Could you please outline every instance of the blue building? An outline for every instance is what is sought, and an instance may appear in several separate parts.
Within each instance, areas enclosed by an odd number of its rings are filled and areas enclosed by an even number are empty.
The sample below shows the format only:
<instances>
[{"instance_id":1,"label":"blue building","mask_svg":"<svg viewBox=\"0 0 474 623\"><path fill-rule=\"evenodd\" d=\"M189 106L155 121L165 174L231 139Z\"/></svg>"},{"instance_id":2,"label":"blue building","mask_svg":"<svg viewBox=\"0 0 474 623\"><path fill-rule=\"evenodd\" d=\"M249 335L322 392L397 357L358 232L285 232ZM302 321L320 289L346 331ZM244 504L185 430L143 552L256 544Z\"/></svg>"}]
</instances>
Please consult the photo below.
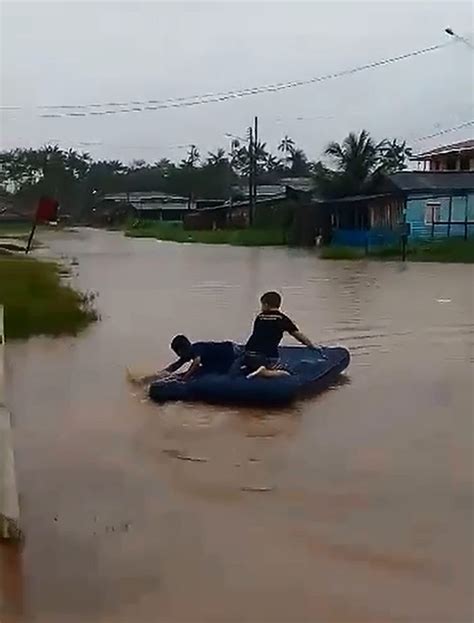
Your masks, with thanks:
<instances>
[{"instance_id":1,"label":"blue building","mask_svg":"<svg viewBox=\"0 0 474 623\"><path fill-rule=\"evenodd\" d=\"M474 234L474 171L441 172L402 172L390 176L390 182L404 195L405 201L404 213L406 222L411 225L411 237L416 238L425 238L459 236L467 237Z\"/></svg>"},{"instance_id":2,"label":"blue building","mask_svg":"<svg viewBox=\"0 0 474 623\"><path fill-rule=\"evenodd\" d=\"M402 225L406 223L410 225L410 239L420 239L457 236L469 237L474 234L474 171L462 171L406 171L382 177L374 187L374 193L370 195L359 195L321 203L319 211L325 213L330 220L331 242L339 245L360 246L392 244L398 240Z\"/></svg>"}]
</instances>

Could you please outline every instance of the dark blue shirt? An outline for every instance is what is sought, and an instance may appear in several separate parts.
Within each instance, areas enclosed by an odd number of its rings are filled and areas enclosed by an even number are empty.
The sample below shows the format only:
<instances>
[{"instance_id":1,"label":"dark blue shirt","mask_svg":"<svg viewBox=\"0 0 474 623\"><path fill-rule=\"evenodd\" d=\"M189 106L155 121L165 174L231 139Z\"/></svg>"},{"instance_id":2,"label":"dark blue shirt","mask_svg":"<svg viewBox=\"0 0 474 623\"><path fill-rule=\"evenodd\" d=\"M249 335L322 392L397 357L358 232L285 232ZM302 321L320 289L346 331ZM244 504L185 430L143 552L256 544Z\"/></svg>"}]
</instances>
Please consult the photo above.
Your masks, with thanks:
<instances>
[{"instance_id":1,"label":"dark blue shirt","mask_svg":"<svg viewBox=\"0 0 474 623\"><path fill-rule=\"evenodd\" d=\"M179 360L183 364L199 357L203 371L204 372L224 373L228 371L232 364L235 358L234 349L234 344L228 340L223 342L196 342L192 344L188 355Z\"/></svg>"}]
</instances>

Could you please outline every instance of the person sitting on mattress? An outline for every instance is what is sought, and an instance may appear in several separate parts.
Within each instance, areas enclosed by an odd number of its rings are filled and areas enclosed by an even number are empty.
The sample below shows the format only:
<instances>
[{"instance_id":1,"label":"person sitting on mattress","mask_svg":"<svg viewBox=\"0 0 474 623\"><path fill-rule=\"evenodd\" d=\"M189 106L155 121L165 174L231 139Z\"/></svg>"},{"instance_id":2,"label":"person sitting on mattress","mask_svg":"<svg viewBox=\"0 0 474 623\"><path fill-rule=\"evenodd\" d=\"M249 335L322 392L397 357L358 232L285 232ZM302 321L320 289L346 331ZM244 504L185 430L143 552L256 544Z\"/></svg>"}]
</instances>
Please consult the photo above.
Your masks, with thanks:
<instances>
[{"instance_id":1,"label":"person sitting on mattress","mask_svg":"<svg viewBox=\"0 0 474 623\"><path fill-rule=\"evenodd\" d=\"M155 381L175 373L186 364L190 363L189 369L179 376L180 380L185 381L198 373L209 373L224 374L228 372L232 365L238 353L238 347L232 341L212 342L191 342L185 335L176 335L171 342L171 348L179 358L153 377Z\"/></svg>"},{"instance_id":2,"label":"person sitting on mattress","mask_svg":"<svg viewBox=\"0 0 474 623\"><path fill-rule=\"evenodd\" d=\"M255 319L252 333L245 346L245 352L243 356L243 368L247 374L247 379L257 376L269 378L289 375L280 362L278 348L284 333L288 333L299 342L311 349L317 349L310 339L301 332L293 321L280 310L282 299L279 293L271 291L263 294L260 300L261 310Z\"/></svg>"}]
</instances>

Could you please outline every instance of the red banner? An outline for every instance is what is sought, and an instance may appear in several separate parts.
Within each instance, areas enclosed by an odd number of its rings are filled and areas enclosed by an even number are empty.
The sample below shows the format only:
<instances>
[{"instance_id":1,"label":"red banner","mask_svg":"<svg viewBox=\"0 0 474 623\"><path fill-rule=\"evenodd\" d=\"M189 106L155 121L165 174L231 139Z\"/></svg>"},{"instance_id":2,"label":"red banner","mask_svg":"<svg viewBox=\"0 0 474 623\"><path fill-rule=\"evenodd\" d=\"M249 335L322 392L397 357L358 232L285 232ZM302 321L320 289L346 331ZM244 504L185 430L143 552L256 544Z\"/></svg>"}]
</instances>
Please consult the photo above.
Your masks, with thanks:
<instances>
[{"instance_id":1,"label":"red banner","mask_svg":"<svg viewBox=\"0 0 474 623\"><path fill-rule=\"evenodd\" d=\"M44 222L53 221L57 220L57 216L58 212L59 204L56 200L49 197L44 196L39 199L37 208L35 216L35 222L38 223Z\"/></svg>"}]
</instances>

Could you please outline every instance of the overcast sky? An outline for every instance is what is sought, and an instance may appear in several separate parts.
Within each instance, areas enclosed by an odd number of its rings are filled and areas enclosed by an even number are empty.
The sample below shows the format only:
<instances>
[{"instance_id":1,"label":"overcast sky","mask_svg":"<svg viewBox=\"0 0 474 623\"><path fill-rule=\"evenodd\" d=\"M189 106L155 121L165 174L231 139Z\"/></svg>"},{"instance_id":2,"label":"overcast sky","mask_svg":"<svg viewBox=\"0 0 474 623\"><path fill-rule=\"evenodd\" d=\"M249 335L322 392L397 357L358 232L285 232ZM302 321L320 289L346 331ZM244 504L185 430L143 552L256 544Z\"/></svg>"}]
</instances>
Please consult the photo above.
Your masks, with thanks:
<instances>
[{"instance_id":1,"label":"overcast sky","mask_svg":"<svg viewBox=\"0 0 474 623\"><path fill-rule=\"evenodd\" d=\"M61 146L87 150L96 158L145 159L150 162L162 157L183 158L186 144L195 143L203 153L230 144L225 133L244 134L255 113L259 116L261 137L274 149L284 134L289 134L313 158L319 158L327 141L340 140L350 131L366 128L378 139L388 136L404 138L418 150L472 136L473 127L421 142L414 140L473 118L473 51L461 44L387 66L336 79L278 92L187 108L80 117L42 118L42 105L70 105L170 98L233 90L273 83L307 79L408 52L448 40L443 28L450 26L458 33L472 38L474 6L469 2L434 0L271 2L118 2L117 1L1 2L1 106L21 106L21 110L1 111L1 148L36 146L53 141Z\"/></svg>"}]
</instances>

